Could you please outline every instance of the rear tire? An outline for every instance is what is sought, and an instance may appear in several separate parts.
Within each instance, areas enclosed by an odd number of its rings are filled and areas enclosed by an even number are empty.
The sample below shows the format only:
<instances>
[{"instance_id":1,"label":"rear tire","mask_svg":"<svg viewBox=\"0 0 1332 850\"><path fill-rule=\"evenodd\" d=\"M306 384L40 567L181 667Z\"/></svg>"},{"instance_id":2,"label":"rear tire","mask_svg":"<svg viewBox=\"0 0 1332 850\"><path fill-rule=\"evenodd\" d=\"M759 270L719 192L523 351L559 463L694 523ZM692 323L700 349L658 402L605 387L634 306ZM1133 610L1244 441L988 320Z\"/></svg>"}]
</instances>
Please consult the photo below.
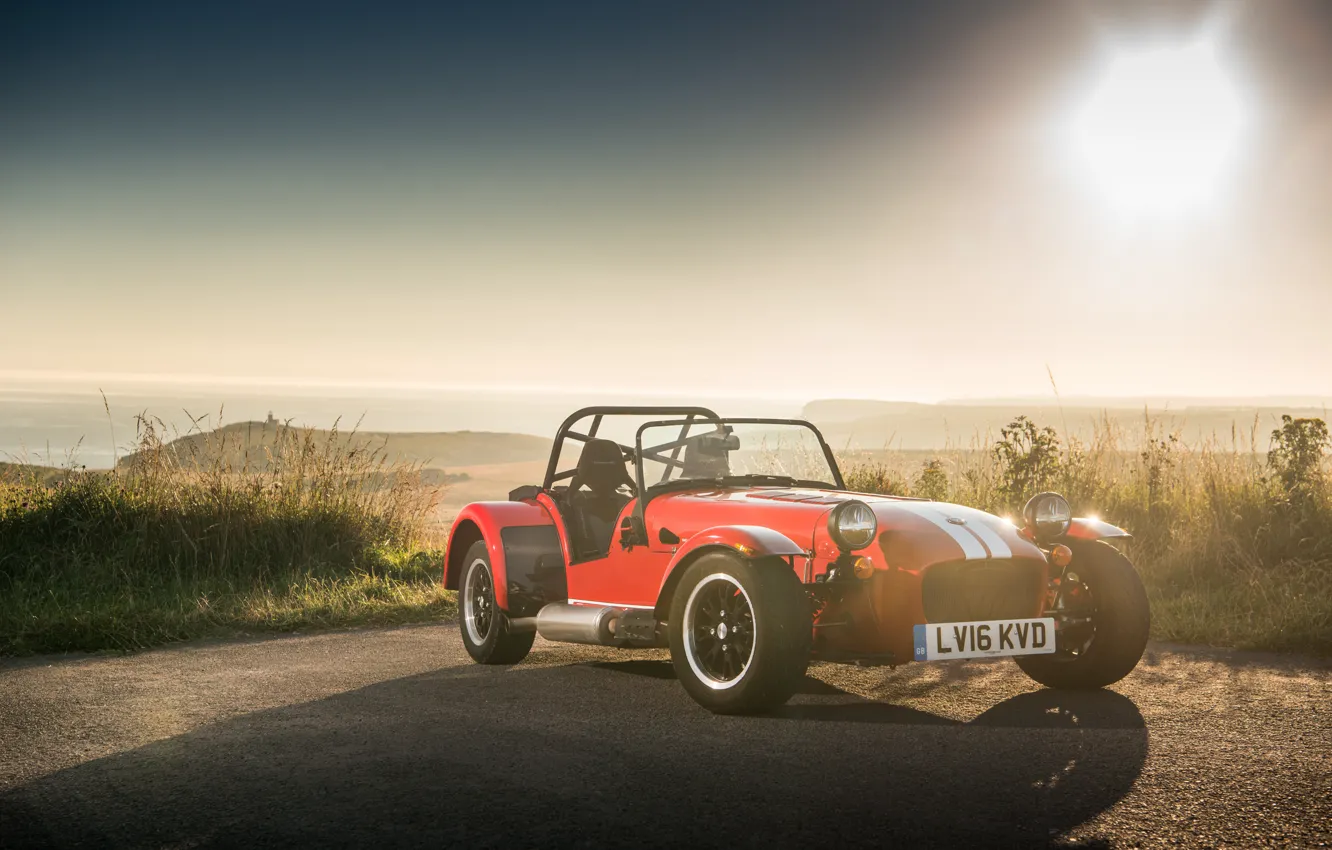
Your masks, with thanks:
<instances>
[{"instance_id":1,"label":"rear tire","mask_svg":"<svg viewBox=\"0 0 1332 850\"><path fill-rule=\"evenodd\" d=\"M509 619L495 602L493 572L486 543L482 540L472 544L465 557L463 575L458 596L459 620L463 643L470 656L479 664L505 665L518 663L529 653L535 638L535 632L513 633L509 632Z\"/></svg>"},{"instance_id":2,"label":"rear tire","mask_svg":"<svg viewBox=\"0 0 1332 850\"><path fill-rule=\"evenodd\" d=\"M1032 679L1051 688L1077 690L1102 688L1121 680L1135 668L1145 649L1150 629L1150 611L1145 589L1132 563L1119 551L1102 541L1068 541L1067 545L1073 550L1073 558L1068 570L1075 573L1090 593L1095 605L1090 642L1083 651L1075 654L1063 646L1054 654L1016 657L1017 665Z\"/></svg>"},{"instance_id":3,"label":"rear tire","mask_svg":"<svg viewBox=\"0 0 1332 850\"><path fill-rule=\"evenodd\" d=\"M716 714L746 714L766 712L788 701L803 680L811 654L812 616L806 595L794 572L785 564L747 561L722 553L703 555L687 569L675 593L670 610L669 635L672 659L678 679L693 699Z\"/></svg>"}]
</instances>

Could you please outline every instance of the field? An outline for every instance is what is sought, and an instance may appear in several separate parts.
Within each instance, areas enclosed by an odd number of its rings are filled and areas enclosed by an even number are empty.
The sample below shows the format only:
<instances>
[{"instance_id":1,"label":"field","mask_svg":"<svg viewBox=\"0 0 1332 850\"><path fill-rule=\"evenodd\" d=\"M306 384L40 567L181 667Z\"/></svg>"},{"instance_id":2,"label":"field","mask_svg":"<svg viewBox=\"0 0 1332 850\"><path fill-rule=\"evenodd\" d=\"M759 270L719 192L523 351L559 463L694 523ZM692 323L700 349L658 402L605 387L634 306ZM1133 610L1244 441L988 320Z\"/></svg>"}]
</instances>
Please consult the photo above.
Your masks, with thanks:
<instances>
[{"instance_id":1,"label":"field","mask_svg":"<svg viewBox=\"0 0 1332 850\"><path fill-rule=\"evenodd\" d=\"M472 435L465 440L476 451L456 453L446 478L425 466L422 454L389 453L392 437L278 428L255 440L255 423L170 442L152 422L144 421L136 452L113 471L68 473L13 465L0 476L0 655L67 650L127 650L208 634L416 621L453 616L453 594L439 589L442 530L459 505L478 498L502 498L510 487L539 480L542 464L529 455L541 446ZM1151 598L1156 639L1332 655L1332 498L1327 469L1328 434L1322 418L1289 418L1273 431L1254 427L1227 440L1189 441L1156 418L1130 424L1104 417L1085 439L1019 417L997 435L938 450L847 449L839 456L851 489L944 499L1015 517L1029 494L1048 488L1067 494L1077 514L1094 514L1128 528L1136 535L1124 545L1138 565Z\"/></svg>"}]
</instances>

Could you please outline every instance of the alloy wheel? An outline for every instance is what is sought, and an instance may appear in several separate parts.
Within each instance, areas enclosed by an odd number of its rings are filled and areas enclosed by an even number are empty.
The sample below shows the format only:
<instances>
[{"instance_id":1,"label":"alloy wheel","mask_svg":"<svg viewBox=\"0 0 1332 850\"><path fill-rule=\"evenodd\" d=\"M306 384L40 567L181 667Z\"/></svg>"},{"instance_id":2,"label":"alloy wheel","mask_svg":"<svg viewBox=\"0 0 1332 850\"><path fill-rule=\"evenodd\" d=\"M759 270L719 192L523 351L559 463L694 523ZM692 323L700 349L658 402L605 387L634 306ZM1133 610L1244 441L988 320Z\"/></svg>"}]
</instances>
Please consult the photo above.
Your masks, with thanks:
<instances>
[{"instance_id":1,"label":"alloy wheel","mask_svg":"<svg viewBox=\"0 0 1332 850\"><path fill-rule=\"evenodd\" d=\"M754 611L748 595L735 578L724 573L714 573L701 580L691 592L684 610L683 636L686 659L693 671L707 686L716 690L730 688L739 682L753 660L756 632Z\"/></svg>"},{"instance_id":2,"label":"alloy wheel","mask_svg":"<svg viewBox=\"0 0 1332 850\"><path fill-rule=\"evenodd\" d=\"M468 572L463 595L464 617L468 635L475 644L481 645L489 635L494 623L494 601L493 586L489 568L485 561L478 559L471 566Z\"/></svg>"}]
</instances>

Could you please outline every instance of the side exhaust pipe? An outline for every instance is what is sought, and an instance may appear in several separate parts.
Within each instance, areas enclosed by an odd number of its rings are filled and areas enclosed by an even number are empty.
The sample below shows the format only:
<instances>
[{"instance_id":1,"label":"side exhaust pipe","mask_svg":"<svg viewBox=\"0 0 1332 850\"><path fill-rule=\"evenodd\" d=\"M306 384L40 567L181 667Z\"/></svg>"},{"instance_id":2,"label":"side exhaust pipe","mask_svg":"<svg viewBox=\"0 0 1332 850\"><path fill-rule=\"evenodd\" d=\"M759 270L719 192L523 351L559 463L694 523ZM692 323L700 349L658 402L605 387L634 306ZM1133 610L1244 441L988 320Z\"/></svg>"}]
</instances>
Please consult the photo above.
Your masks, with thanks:
<instances>
[{"instance_id":1,"label":"side exhaust pipe","mask_svg":"<svg viewBox=\"0 0 1332 850\"><path fill-rule=\"evenodd\" d=\"M541 607L535 619L536 630L541 637L551 641L598 645L615 645L619 642L615 636L615 621L624 609L606 606L600 607L574 605L564 602L553 602Z\"/></svg>"}]
</instances>

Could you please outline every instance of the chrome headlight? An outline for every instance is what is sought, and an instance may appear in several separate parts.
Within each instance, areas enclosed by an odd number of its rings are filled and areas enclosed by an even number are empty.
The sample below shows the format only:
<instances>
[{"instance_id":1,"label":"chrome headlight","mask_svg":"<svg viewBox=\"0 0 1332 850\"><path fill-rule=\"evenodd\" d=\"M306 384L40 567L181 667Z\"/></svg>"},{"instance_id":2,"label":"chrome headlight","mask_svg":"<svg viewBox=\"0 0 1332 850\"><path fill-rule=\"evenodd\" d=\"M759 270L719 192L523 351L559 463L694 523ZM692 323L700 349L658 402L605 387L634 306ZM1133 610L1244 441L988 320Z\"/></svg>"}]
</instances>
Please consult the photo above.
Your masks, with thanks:
<instances>
[{"instance_id":1,"label":"chrome headlight","mask_svg":"<svg viewBox=\"0 0 1332 850\"><path fill-rule=\"evenodd\" d=\"M828 531L837 547L844 551L852 551L865 548L874 542L877 531L877 520L873 511L866 503L854 500L841 503L833 509L828 518Z\"/></svg>"},{"instance_id":2,"label":"chrome headlight","mask_svg":"<svg viewBox=\"0 0 1332 850\"><path fill-rule=\"evenodd\" d=\"M1066 499L1060 495L1052 492L1045 492L1032 497L1023 509L1024 526L1031 530L1038 541L1049 542L1063 536L1068 530L1071 524L1071 509Z\"/></svg>"}]
</instances>

